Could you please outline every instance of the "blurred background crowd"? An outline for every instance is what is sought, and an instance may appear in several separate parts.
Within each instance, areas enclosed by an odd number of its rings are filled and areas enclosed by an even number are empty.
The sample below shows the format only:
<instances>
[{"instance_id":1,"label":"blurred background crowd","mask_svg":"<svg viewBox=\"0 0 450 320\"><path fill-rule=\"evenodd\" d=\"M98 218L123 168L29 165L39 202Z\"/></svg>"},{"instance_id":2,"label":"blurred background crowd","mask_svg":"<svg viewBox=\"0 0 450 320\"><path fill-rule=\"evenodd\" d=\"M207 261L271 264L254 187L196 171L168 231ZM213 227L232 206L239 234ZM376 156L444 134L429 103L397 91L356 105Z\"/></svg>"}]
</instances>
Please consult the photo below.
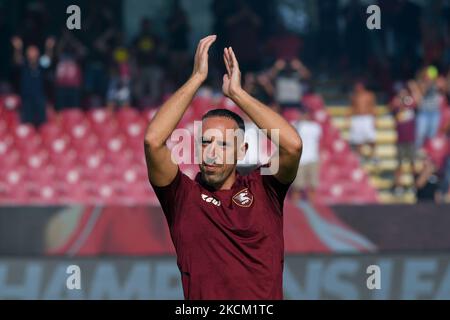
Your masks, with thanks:
<instances>
[{"instance_id":1,"label":"blurred background crowd","mask_svg":"<svg viewBox=\"0 0 450 320\"><path fill-rule=\"evenodd\" d=\"M144 10L134 1L78 1L82 11L81 30L67 30L65 23L67 2L1 0L0 5L0 40L3 45L0 54L0 93L4 110L15 110L22 124L30 124L38 130L48 122L65 123L61 113L75 109L85 112L102 109L110 113L131 109L140 112L155 108L189 77L191 71L193 51L199 38L210 33L218 34L218 39L210 56L211 62L209 78L198 96L221 102L221 80L224 69L220 54L224 46L232 46L239 59L246 90L290 119L301 133L306 145L298 177L294 185L293 197L314 199L318 190L331 189L331 196L343 196L347 187L336 183L354 176L359 180L367 178L368 184L378 191L376 199L384 201L420 199L443 201L447 200L450 178L450 115L448 103L450 92L450 1L377 0L382 12L381 30L369 30L366 26L368 2L355 0L342 1L332 0L310 1L277 0L187 1L156 1ZM323 173L328 149L331 161L340 148L341 137L327 125L335 128L358 156L358 162L344 176L323 184L333 174ZM331 138L331 149L323 148Z\"/></svg>"}]
</instances>

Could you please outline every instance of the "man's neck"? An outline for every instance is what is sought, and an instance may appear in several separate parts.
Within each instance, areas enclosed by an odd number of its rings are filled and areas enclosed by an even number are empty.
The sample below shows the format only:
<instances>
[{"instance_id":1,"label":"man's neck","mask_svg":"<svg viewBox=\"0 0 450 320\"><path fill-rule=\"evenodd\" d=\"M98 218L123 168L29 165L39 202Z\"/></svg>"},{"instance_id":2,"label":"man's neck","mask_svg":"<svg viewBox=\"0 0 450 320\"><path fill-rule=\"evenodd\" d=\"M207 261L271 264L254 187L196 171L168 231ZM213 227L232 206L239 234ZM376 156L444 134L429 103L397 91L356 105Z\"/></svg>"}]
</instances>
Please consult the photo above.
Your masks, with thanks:
<instances>
[{"instance_id":1,"label":"man's neck","mask_svg":"<svg viewBox=\"0 0 450 320\"><path fill-rule=\"evenodd\" d=\"M215 190L215 191L224 190L231 190L235 181L236 181L236 170L234 170L229 176L222 184L214 185L209 184L209 186Z\"/></svg>"},{"instance_id":2,"label":"man's neck","mask_svg":"<svg viewBox=\"0 0 450 320\"><path fill-rule=\"evenodd\" d=\"M234 170L218 190L230 190L233 186L236 179L236 170Z\"/></svg>"}]
</instances>

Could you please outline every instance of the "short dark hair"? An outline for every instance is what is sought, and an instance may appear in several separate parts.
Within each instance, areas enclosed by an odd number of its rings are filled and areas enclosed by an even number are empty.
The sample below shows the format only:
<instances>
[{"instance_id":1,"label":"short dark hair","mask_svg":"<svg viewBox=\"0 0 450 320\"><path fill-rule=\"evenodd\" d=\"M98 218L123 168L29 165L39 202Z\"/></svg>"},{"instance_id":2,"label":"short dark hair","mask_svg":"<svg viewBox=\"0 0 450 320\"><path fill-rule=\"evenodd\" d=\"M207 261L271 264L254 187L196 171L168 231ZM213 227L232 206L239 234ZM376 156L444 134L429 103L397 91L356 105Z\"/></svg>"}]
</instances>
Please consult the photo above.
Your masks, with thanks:
<instances>
[{"instance_id":1,"label":"short dark hair","mask_svg":"<svg viewBox=\"0 0 450 320\"><path fill-rule=\"evenodd\" d=\"M208 118L217 117L223 117L228 118L234 120L237 124L239 129L241 129L244 133L245 131L245 124L241 116L240 116L234 112L227 109L212 109L202 116L202 121Z\"/></svg>"}]
</instances>

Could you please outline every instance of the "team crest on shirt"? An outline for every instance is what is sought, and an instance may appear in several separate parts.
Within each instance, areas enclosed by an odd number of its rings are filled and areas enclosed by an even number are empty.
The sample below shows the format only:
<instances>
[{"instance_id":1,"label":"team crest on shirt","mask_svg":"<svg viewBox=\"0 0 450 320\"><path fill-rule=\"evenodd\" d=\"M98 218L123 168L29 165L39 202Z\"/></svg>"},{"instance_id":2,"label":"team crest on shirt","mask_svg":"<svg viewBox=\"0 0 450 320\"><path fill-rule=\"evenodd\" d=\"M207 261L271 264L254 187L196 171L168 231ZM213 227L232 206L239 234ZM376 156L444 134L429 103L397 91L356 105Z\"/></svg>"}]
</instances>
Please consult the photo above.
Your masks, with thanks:
<instances>
[{"instance_id":1,"label":"team crest on shirt","mask_svg":"<svg viewBox=\"0 0 450 320\"><path fill-rule=\"evenodd\" d=\"M249 191L247 188L245 188L234 195L232 199L235 204L242 207L249 207L252 205L254 197L253 196Z\"/></svg>"}]
</instances>

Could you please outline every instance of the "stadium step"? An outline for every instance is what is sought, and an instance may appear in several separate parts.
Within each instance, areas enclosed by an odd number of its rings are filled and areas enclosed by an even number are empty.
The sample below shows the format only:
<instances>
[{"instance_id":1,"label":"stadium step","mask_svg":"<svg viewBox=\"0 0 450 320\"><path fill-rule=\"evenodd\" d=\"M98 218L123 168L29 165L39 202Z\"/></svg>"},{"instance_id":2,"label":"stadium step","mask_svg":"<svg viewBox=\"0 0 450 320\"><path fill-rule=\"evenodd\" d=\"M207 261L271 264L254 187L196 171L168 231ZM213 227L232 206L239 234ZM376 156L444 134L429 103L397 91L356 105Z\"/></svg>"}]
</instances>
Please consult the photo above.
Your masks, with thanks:
<instances>
[{"instance_id":1,"label":"stadium step","mask_svg":"<svg viewBox=\"0 0 450 320\"><path fill-rule=\"evenodd\" d=\"M397 134L395 131L391 130L381 131L377 130L376 139L376 144L379 145L391 145L396 143L397 139ZM347 130L341 130L342 136L342 137L348 141L349 139L349 131Z\"/></svg>"},{"instance_id":2,"label":"stadium step","mask_svg":"<svg viewBox=\"0 0 450 320\"><path fill-rule=\"evenodd\" d=\"M379 198L380 202L387 204L412 204L416 203L416 199L415 194L412 190L405 192L403 195L399 196L394 195L394 194L389 191L380 191L379 194Z\"/></svg>"},{"instance_id":3,"label":"stadium step","mask_svg":"<svg viewBox=\"0 0 450 320\"><path fill-rule=\"evenodd\" d=\"M410 189L401 195L395 195L392 190L394 185L395 175L394 173L398 166L397 153L397 135L395 127L395 121L389 111L388 107L384 105L379 105L376 109L376 139L375 154L378 159L376 164L370 161L362 161L362 168L368 173L370 183L378 190L380 203L416 203L416 198L413 189L414 179L412 173L413 169L410 164L405 163L401 165L402 173L400 177L400 185ZM340 130L342 137L348 141L349 137L350 119L350 110L349 106L343 105L333 105L326 108L329 114L333 125ZM366 156L370 153L370 148L363 148L362 153Z\"/></svg>"},{"instance_id":4,"label":"stadium step","mask_svg":"<svg viewBox=\"0 0 450 320\"><path fill-rule=\"evenodd\" d=\"M331 117L341 117L348 116L350 113L350 108L347 106L342 106L335 105L331 106L328 106L327 109ZM376 112L377 116L389 114L389 110L387 106L381 105L376 107Z\"/></svg>"},{"instance_id":5,"label":"stadium step","mask_svg":"<svg viewBox=\"0 0 450 320\"><path fill-rule=\"evenodd\" d=\"M395 123L392 117L388 115L385 115L377 117L376 122L376 126L377 130L384 131L384 130L388 131L396 129L395 128ZM345 116L335 116L332 118L332 122L335 127L341 130L345 131L349 130L350 126L350 118ZM331 112L330 115L331 117Z\"/></svg>"}]
</instances>

